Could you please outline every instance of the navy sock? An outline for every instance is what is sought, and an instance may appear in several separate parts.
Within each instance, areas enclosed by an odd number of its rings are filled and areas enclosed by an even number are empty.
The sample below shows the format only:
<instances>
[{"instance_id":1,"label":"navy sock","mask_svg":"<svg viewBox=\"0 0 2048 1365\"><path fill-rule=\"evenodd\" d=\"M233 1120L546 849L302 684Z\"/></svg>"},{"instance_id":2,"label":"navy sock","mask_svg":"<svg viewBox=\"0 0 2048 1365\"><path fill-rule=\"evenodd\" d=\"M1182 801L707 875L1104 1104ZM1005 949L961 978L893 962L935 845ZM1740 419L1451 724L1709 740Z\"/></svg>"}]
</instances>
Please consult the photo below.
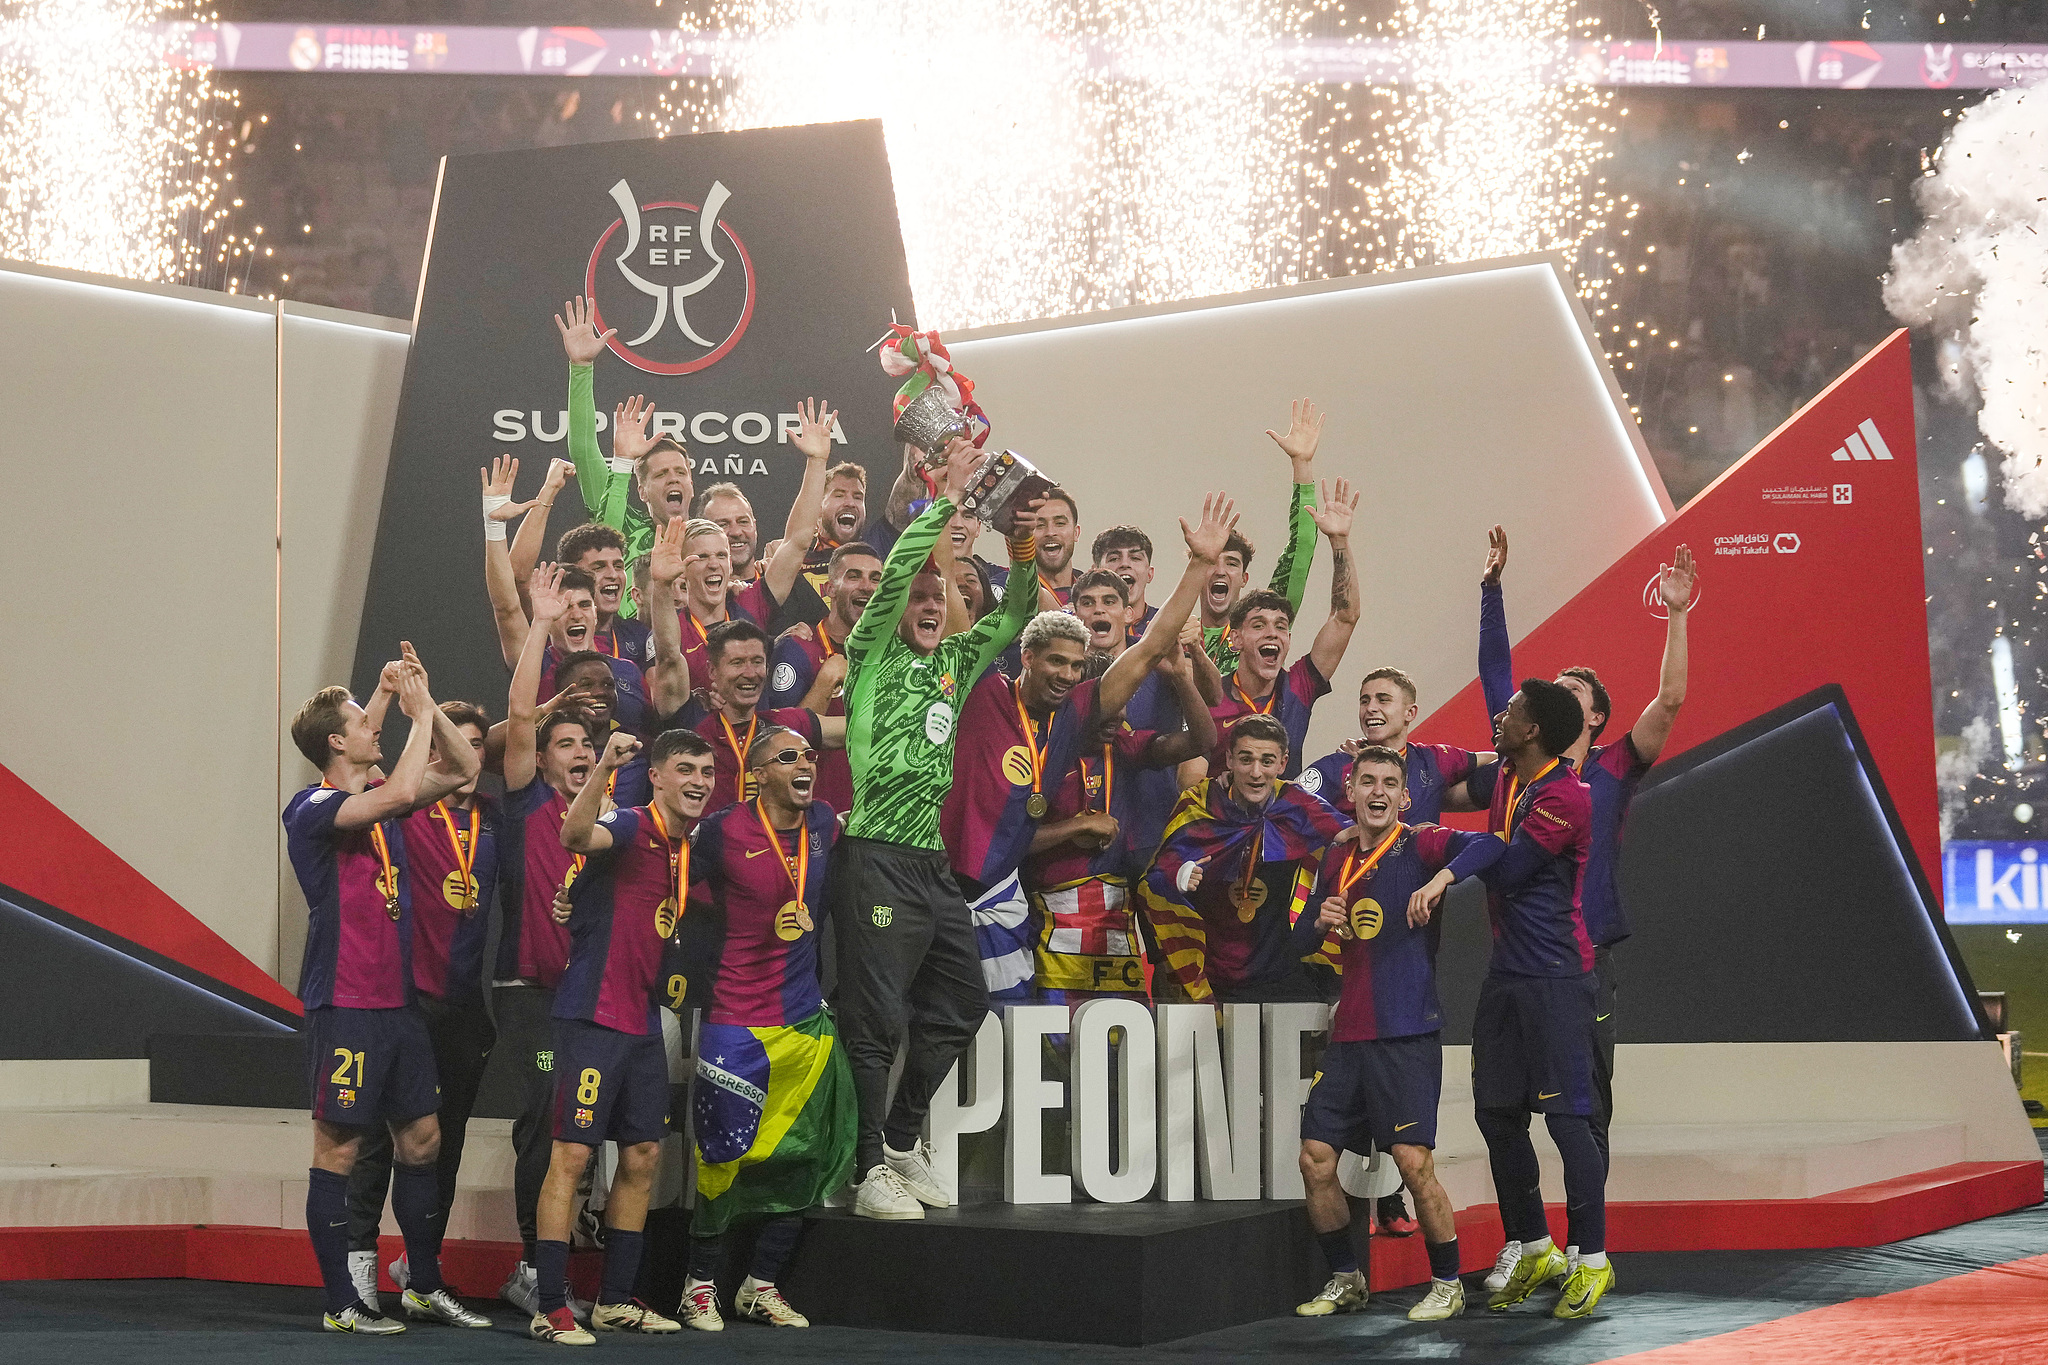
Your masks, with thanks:
<instances>
[{"instance_id":1,"label":"navy sock","mask_svg":"<svg viewBox=\"0 0 2048 1365\"><path fill-rule=\"evenodd\" d=\"M398 1164L394 1166L391 1199L393 1213L404 1239L408 1264L409 1288L425 1296L443 1288L438 1259L439 1236L437 1230L445 1216L441 1210L437 1168L433 1164L417 1165Z\"/></svg>"},{"instance_id":2,"label":"navy sock","mask_svg":"<svg viewBox=\"0 0 2048 1365\"><path fill-rule=\"evenodd\" d=\"M1316 1234L1330 1270L1334 1274L1355 1272L1359 1269L1348 1227Z\"/></svg>"},{"instance_id":3,"label":"navy sock","mask_svg":"<svg viewBox=\"0 0 2048 1365\"><path fill-rule=\"evenodd\" d=\"M1546 1125L1563 1163L1570 1245L1577 1246L1582 1255L1604 1251L1606 1160L1596 1142L1588 1119L1582 1115L1547 1114Z\"/></svg>"},{"instance_id":4,"label":"navy sock","mask_svg":"<svg viewBox=\"0 0 2048 1365\"><path fill-rule=\"evenodd\" d=\"M707 1236L691 1234L688 1263L689 1279L715 1283L723 1267L724 1253L724 1239L722 1235Z\"/></svg>"},{"instance_id":5,"label":"navy sock","mask_svg":"<svg viewBox=\"0 0 2048 1365\"><path fill-rule=\"evenodd\" d=\"M1481 1108L1475 1112L1476 1121L1487 1143L1490 1166L1506 1238L1526 1242L1549 1236L1541 1197L1539 1164L1528 1132L1529 1114L1524 1110Z\"/></svg>"},{"instance_id":6,"label":"navy sock","mask_svg":"<svg viewBox=\"0 0 2048 1365\"><path fill-rule=\"evenodd\" d=\"M1454 1237L1445 1243L1426 1243L1433 1278L1445 1281L1455 1281L1459 1274L1459 1251L1458 1240Z\"/></svg>"},{"instance_id":7,"label":"navy sock","mask_svg":"<svg viewBox=\"0 0 2048 1365\"><path fill-rule=\"evenodd\" d=\"M318 1168L309 1168L309 1184L306 1207L306 1223L322 1276L328 1312L337 1313L356 1301L358 1296L348 1272L347 1178L337 1173Z\"/></svg>"},{"instance_id":8,"label":"navy sock","mask_svg":"<svg viewBox=\"0 0 2048 1365\"><path fill-rule=\"evenodd\" d=\"M540 1312L545 1315L567 1306L569 1289L567 1281L567 1267L570 1245L563 1241L537 1240L535 1244L535 1266L537 1273Z\"/></svg>"},{"instance_id":9,"label":"navy sock","mask_svg":"<svg viewBox=\"0 0 2048 1365\"><path fill-rule=\"evenodd\" d=\"M606 1233L603 1278L598 1302L609 1304L627 1303L633 1299L643 1253L644 1231L608 1228Z\"/></svg>"},{"instance_id":10,"label":"navy sock","mask_svg":"<svg viewBox=\"0 0 2048 1365\"><path fill-rule=\"evenodd\" d=\"M774 1283L790 1258L802 1231L803 1223L801 1215L791 1214L772 1218L761 1227L756 1239L750 1271L752 1278L763 1283Z\"/></svg>"}]
</instances>

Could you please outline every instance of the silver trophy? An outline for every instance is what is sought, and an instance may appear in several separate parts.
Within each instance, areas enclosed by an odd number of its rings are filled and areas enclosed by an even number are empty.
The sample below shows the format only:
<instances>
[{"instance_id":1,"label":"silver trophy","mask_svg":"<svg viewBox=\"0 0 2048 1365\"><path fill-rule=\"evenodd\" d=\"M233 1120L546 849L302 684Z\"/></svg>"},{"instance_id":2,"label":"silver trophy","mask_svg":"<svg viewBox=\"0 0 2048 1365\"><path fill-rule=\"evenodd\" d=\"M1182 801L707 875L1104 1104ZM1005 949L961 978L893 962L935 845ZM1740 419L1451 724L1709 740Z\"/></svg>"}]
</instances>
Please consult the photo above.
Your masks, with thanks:
<instances>
[{"instance_id":1,"label":"silver trophy","mask_svg":"<svg viewBox=\"0 0 2048 1365\"><path fill-rule=\"evenodd\" d=\"M924 455L927 468L941 456L951 441L967 434L968 426L966 418L949 404L941 388L933 383L905 406L893 429L896 440L917 447Z\"/></svg>"},{"instance_id":2,"label":"silver trophy","mask_svg":"<svg viewBox=\"0 0 2048 1365\"><path fill-rule=\"evenodd\" d=\"M1006 450L987 459L961 498L961 510L1006 536L1011 532L1016 511L1053 490L1056 485L1022 455L1012 450Z\"/></svg>"}]
</instances>

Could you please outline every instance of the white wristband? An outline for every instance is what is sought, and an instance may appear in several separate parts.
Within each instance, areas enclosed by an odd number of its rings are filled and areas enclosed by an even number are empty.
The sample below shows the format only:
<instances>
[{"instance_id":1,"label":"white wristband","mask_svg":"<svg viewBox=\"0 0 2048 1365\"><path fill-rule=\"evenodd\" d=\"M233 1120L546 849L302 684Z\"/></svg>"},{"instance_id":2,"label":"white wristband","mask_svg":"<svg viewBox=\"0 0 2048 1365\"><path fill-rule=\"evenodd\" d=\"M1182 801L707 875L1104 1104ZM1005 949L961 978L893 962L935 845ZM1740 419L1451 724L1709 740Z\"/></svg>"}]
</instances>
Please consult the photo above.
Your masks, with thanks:
<instances>
[{"instance_id":1,"label":"white wristband","mask_svg":"<svg viewBox=\"0 0 2048 1365\"><path fill-rule=\"evenodd\" d=\"M486 517L484 521L484 538L488 541L502 541L507 539L507 527L505 522Z\"/></svg>"},{"instance_id":2,"label":"white wristband","mask_svg":"<svg viewBox=\"0 0 2048 1365\"><path fill-rule=\"evenodd\" d=\"M486 493L482 494L482 508L484 516L484 536L487 541L507 539L506 523L491 516L492 512L509 504L511 499L509 495Z\"/></svg>"},{"instance_id":3,"label":"white wristband","mask_svg":"<svg viewBox=\"0 0 2048 1365\"><path fill-rule=\"evenodd\" d=\"M1199 869L1199 864L1192 862L1182 864L1176 875L1176 885L1178 890L1185 894L1190 888L1191 881Z\"/></svg>"},{"instance_id":4,"label":"white wristband","mask_svg":"<svg viewBox=\"0 0 2048 1365\"><path fill-rule=\"evenodd\" d=\"M482 495L482 508L487 517L492 512L509 504L512 500L509 495L503 495L486 493Z\"/></svg>"},{"instance_id":5,"label":"white wristband","mask_svg":"<svg viewBox=\"0 0 2048 1365\"><path fill-rule=\"evenodd\" d=\"M633 473L637 466L635 461L615 456L611 456L606 458L609 471L616 474L628 474Z\"/></svg>"}]
</instances>

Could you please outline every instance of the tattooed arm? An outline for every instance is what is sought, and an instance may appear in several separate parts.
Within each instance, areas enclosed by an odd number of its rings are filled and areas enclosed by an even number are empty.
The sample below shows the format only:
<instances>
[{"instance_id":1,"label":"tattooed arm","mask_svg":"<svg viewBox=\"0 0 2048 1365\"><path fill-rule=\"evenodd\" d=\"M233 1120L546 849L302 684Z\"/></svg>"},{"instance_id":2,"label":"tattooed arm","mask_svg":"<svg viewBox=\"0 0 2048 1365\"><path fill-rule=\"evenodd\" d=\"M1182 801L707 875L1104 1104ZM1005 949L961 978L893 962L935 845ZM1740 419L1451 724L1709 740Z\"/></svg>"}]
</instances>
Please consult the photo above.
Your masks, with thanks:
<instances>
[{"instance_id":1,"label":"tattooed arm","mask_svg":"<svg viewBox=\"0 0 2048 1365\"><path fill-rule=\"evenodd\" d=\"M1349 531L1361 496L1352 492L1346 479L1335 480L1334 492L1326 485L1318 506L1310 510L1324 536L1329 540L1332 552L1332 582L1330 615L1317 634L1309 652L1313 663L1326 680L1334 676L1360 618L1361 598L1354 557L1349 545Z\"/></svg>"}]
</instances>

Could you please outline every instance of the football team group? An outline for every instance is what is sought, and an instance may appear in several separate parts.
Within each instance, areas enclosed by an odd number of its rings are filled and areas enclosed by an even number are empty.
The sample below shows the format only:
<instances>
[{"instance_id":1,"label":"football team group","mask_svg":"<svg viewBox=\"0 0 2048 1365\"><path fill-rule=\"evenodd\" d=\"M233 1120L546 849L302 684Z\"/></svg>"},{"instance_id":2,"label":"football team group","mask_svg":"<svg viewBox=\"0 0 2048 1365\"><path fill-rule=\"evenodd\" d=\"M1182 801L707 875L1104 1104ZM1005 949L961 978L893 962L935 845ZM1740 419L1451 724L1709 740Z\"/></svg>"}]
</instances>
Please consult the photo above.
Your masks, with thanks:
<instances>
[{"instance_id":1,"label":"football team group","mask_svg":"<svg viewBox=\"0 0 2048 1365\"><path fill-rule=\"evenodd\" d=\"M1507 1242L1483 1284L1487 1309L1509 1311L1549 1285L1559 1318L1588 1315L1616 1281L1604 1242L1618 944L1630 934L1615 877L1620 828L1641 775L1660 757L1684 697L1693 560L1682 545L1656 585L1668 618L1660 689L1625 731L1593 667L1514 681L1502 587L1508 537L1495 527L1479 574L1478 665L1494 730L1476 750L1410 740L1422 699L1402 668L1373 667L1360 683L1356 737L1310 763L1306 735L1361 617L1352 488L1315 474L1322 416L1304 400L1269 438L1291 467L1287 537L1262 588L1230 493L1190 500L1180 526L1188 567L1155 604L1153 539L1135 524L1108 525L1082 547L1081 508L1059 488L995 518L1008 562L978 557L984 524L960 509L987 455L964 436L933 459L910 446L879 509L860 465L832 460L837 414L807 399L788 438L806 463L780 537L762 548L751 502L733 483L695 488L696 462L637 396L613 407L609 458L599 448L592 366L609 338L579 298L554 319L568 360L569 452L522 503L510 457L481 473L484 569L509 686L499 720L480 701L437 701L410 641L363 699L329 686L297 708L290 734L319 777L285 807L289 853L311 912L302 973L315 1129L306 1213L333 1331L395 1334L412 1321L488 1327L441 1279L440 1256L471 1112L490 1056L518 1076L514 1197L524 1252L500 1291L541 1342L588 1346L602 1331L722 1330L726 1317L806 1327L778 1287L812 1208L843 1197L858 1217L911 1220L954 1199L924 1140L927 1107L992 1008L1116 997L1167 1002L1322 1002L1335 1006L1300 1126L1307 1210L1331 1273L1302 1316L1358 1311L1367 1302L1338 1155L1384 1153L1406 1189L1371 1206L1379 1232L1424 1237L1434 1278L1409 1318L1441 1321L1466 1308L1453 1208L1433 1168L1444 1028L1434 969L1446 889L1470 877L1484 884L1493 942L1472 1025L1473 1091ZM690 1142L688 1272L673 1317L638 1298L650 1202L665 1202L663 1145ZM1562 1159L1569 1238L1552 1244L1529 1127L1539 1112ZM1328 613L1298 655L1294 628L1319 540L1331 556ZM569 1252L579 1234L604 1248L594 1302L570 1293ZM543 563L553 502L572 482L590 519L563 531ZM387 1200L405 1246L381 1295L377 1239ZM394 758L379 743L393 704L410 726ZM1436 823L1459 812L1484 812L1484 833ZM729 1256L748 1272L724 1299Z\"/></svg>"}]
</instances>

